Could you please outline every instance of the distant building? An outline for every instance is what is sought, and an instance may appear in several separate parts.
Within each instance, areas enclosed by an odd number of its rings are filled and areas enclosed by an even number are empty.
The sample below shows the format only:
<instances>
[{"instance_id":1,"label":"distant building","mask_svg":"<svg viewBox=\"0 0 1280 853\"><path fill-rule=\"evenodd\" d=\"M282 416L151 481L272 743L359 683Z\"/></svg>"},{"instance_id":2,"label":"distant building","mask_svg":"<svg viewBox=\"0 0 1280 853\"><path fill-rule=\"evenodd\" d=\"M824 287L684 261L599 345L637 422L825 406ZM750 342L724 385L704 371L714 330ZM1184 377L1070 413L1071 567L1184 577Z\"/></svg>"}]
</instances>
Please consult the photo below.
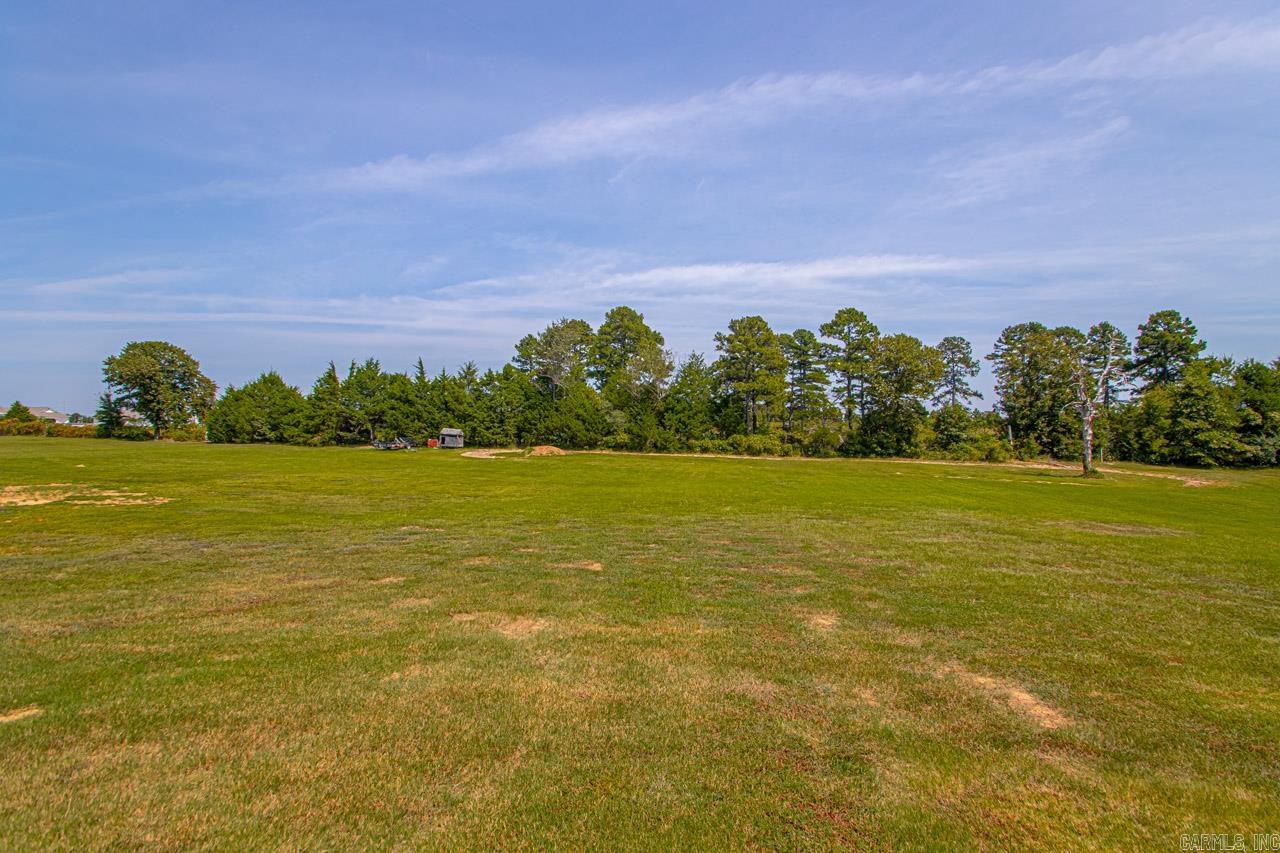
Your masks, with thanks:
<instances>
[{"instance_id":1,"label":"distant building","mask_svg":"<svg viewBox=\"0 0 1280 853\"><path fill-rule=\"evenodd\" d=\"M65 424L69 423L70 414L54 410L48 407L36 406L29 406L28 409L35 418L60 424Z\"/></svg>"},{"instance_id":2,"label":"distant building","mask_svg":"<svg viewBox=\"0 0 1280 853\"><path fill-rule=\"evenodd\" d=\"M439 442L439 446L445 448L462 448L464 445L464 434L461 429L449 428L442 428L440 432Z\"/></svg>"}]
</instances>

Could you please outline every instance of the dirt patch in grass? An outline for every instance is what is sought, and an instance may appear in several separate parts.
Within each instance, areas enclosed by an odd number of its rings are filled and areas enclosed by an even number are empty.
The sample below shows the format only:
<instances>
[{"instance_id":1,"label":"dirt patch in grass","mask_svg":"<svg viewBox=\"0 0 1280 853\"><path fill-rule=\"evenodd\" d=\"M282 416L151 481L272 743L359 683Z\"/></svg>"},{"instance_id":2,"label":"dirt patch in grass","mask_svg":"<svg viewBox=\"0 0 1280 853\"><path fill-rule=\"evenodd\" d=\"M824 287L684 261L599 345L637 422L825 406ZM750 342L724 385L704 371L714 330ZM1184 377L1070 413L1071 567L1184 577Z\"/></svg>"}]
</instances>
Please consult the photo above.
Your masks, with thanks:
<instances>
[{"instance_id":1,"label":"dirt patch in grass","mask_svg":"<svg viewBox=\"0 0 1280 853\"><path fill-rule=\"evenodd\" d=\"M1016 683L1001 678L972 673L955 665L940 667L938 675L955 677L962 683L979 690L991 698L1003 701L1009 708L1031 720L1042 728L1051 730L1069 727L1073 722L1067 715Z\"/></svg>"},{"instance_id":2,"label":"dirt patch in grass","mask_svg":"<svg viewBox=\"0 0 1280 853\"><path fill-rule=\"evenodd\" d=\"M421 665L414 664L404 670L391 673L381 679L384 683L404 680L422 675L426 671Z\"/></svg>"},{"instance_id":3,"label":"dirt patch in grass","mask_svg":"<svg viewBox=\"0 0 1280 853\"><path fill-rule=\"evenodd\" d=\"M603 570L603 564L597 561L571 561L551 564L556 568L581 569L590 571L599 572Z\"/></svg>"},{"instance_id":4,"label":"dirt patch in grass","mask_svg":"<svg viewBox=\"0 0 1280 853\"><path fill-rule=\"evenodd\" d=\"M534 446L528 455L533 457L556 456L562 456L567 455L566 451L556 446L544 445Z\"/></svg>"},{"instance_id":5,"label":"dirt patch in grass","mask_svg":"<svg viewBox=\"0 0 1280 853\"><path fill-rule=\"evenodd\" d=\"M29 706L29 707L17 709L0 714L0 724L10 723L36 716L42 713L42 709L36 706Z\"/></svg>"},{"instance_id":6,"label":"dirt patch in grass","mask_svg":"<svg viewBox=\"0 0 1280 853\"><path fill-rule=\"evenodd\" d=\"M493 564L493 557L486 555L478 555L472 557L466 558L461 561L461 565L466 566L483 566Z\"/></svg>"},{"instance_id":7,"label":"dirt patch in grass","mask_svg":"<svg viewBox=\"0 0 1280 853\"><path fill-rule=\"evenodd\" d=\"M400 583L408 579L404 576L388 576L374 580L370 583L377 585L387 585Z\"/></svg>"},{"instance_id":8,"label":"dirt patch in grass","mask_svg":"<svg viewBox=\"0 0 1280 853\"><path fill-rule=\"evenodd\" d=\"M522 452L518 449L498 449L483 448L463 452L461 456L469 458L486 459L496 459L505 454L518 454Z\"/></svg>"},{"instance_id":9,"label":"dirt patch in grass","mask_svg":"<svg viewBox=\"0 0 1280 853\"><path fill-rule=\"evenodd\" d=\"M1065 527L1079 531L1096 533L1105 535L1128 536L1183 536L1188 535L1187 531L1172 528L1149 525L1113 523L1082 521L1048 521L1047 525Z\"/></svg>"},{"instance_id":10,"label":"dirt patch in grass","mask_svg":"<svg viewBox=\"0 0 1280 853\"><path fill-rule=\"evenodd\" d=\"M510 639L527 639L548 628L551 624L550 620L526 616L512 617L505 614L493 612L466 612L452 614L451 619L454 623L480 626L496 632Z\"/></svg>"},{"instance_id":11,"label":"dirt patch in grass","mask_svg":"<svg viewBox=\"0 0 1280 853\"><path fill-rule=\"evenodd\" d=\"M0 487L0 506L33 506L64 502L69 504L107 506L154 505L169 503L169 498L150 496L142 492L106 489L62 483L52 483L45 485L13 486Z\"/></svg>"},{"instance_id":12,"label":"dirt patch in grass","mask_svg":"<svg viewBox=\"0 0 1280 853\"><path fill-rule=\"evenodd\" d=\"M550 624L545 619L525 617L520 617L513 619L500 621L495 627L498 632L510 638L517 639L522 639L530 637L544 630Z\"/></svg>"},{"instance_id":13,"label":"dirt patch in grass","mask_svg":"<svg viewBox=\"0 0 1280 853\"><path fill-rule=\"evenodd\" d=\"M839 623L839 617L835 614L829 611L822 611L820 612L802 612L800 615L808 628L821 633L829 633L837 627Z\"/></svg>"}]
</instances>

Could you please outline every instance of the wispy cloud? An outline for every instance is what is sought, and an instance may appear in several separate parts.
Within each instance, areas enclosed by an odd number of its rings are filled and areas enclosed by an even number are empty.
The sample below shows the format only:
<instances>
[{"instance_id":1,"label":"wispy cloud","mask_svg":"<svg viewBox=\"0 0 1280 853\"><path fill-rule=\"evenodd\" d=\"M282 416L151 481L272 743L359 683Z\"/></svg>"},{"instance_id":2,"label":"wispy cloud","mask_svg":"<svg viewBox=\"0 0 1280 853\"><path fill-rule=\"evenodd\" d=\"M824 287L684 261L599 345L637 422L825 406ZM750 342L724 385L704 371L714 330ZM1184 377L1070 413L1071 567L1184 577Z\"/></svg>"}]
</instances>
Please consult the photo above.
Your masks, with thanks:
<instances>
[{"instance_id":1,"label":"wispy cloud","mask_svg":"<svg viewBox=\"0 0 1280 853\"><path fill-rule=\"evenodd\" d=\"M1235 232L1210 232L1143 241L1030 251L948 255L869 254L794 260L641 265L627 255L576 251L566 261L517 274L457 282L421 295L401 294L331 298L179 291L157 292L148 285L167 279L160 270L137 271L47 283L90 288L65 290L66 295L90 293L98 286L112 287L109 303L80 302L50 310L33 306L0 311L0 316L13 320L52 319L81 323L249 323L296 327L380 328L437 335L468 334L499 336L524 332L563 313L591 317L616 304L626 303L711 330L743 311L783 312L790 317L852 302L901 316L947 317L991 313L993 304L1004 306L992 316L1045 300L1077 301L1088 293L1106 303L1120 281L1129 296L1157 290L1166 295L1180 286L1191 287L1204 254L1264 256L1270 264L1280 260L1275 241L1280 225L1272 223Z\"/></svg>"},{"instance_id":2,"label":"wispy cloud","mask_svg":"<svg viewBox=\"0 0 1280 853\"><path fill-rule=\"evenodd\" d=\"M1280 21L1269 19L1238 23L1206 22L1125 44L1075 54L1058 61L986 68L974 72L880 76L841 72L764 75L681 100L603 109L546 122L459 155L441 153L420 157L403 154L354 167L295 177L275 189L368 192L421 190L442 179L554 166L595 159L664 156L686 152L722 128L770 124L798 112L851 102L899 102L942 97L1018 94L1032 89L1113 82L1170 80L1229 70L1280 71Z\"/></svg>"},{"instance_id":3,"label":"wispy cloud","mask_svg":"<svg viewBox=\"0 0 1280 853\"><path fill-rule=\"evenodd\" d=\"M1072 172L1101 154L1104 149L1125 135L1132 125L1128 117L1118 117L1097 128L1081 134L991 148L966 160L954 155L941 156L935 163L941 167L936 179L943 184L941 191L929 195L919 205L934 208L958 207L1004 199L1014 194L1031 190L1040 184L1050 172L1060 175Z\"/></svg>"},{"instance_id":4,"label":"wispy cloud","mask_svg":"<svg viewBox=\"0 0 1280 853\"><path fill-rule=\"evenodd\" d=\"M140 269L128 270L107 274L41 282L27 285L26 291L34 295L82 295L141 285L168 284L193 279L199 272L195 270L184 268L174 269Z\"/></svg>"}]
</instances>

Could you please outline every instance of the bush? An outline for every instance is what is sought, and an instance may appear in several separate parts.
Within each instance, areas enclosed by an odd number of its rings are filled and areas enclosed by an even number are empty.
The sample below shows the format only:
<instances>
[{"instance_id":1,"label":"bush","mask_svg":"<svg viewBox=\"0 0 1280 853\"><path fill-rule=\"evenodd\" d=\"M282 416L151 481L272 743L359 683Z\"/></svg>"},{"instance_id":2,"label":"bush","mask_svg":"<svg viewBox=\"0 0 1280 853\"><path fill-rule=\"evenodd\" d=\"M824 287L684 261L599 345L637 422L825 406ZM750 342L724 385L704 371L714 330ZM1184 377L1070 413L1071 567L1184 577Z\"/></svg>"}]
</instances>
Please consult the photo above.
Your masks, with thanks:
<instances>
[{"instance_id":1,"label":"bush","mask_svg":"<svg viewBox=\"0 0 1280 853\"><path fill-rule=\"evenodd\" d=\"M0 435L11 436L44 436L46 423L38 420L30 420L5 419L0 421Z\"/></svg>"},{"instance_id":2,"label":"bush","mask_svg":"<svg viewBox=\"0 0 1280 853\"><path fill-rule=\"evenodd\" d=\"M97 431L95 427L87 425L76 425L51 423L47 425L46 435L52 437L75 438L97 438Z\"/></svg>"},{"instance_id":3,"label":"bush","mask_svg":"<svg viewBox=\"0 0 1280 853\"><path fill-rule=\"evenodd\" d=\"M739 435L731 436L727 441L731 453L738 455L763 456L784 456L784 447L780 436L773 434L755 434L753 435Z\"/></svg>"},{"instance_id":4,"label":"bush","mask_svg":"<svg viewBox=\"0 0 1280 853\"><path fill-rule=\"evenodd\" d=\"M100 437L117 439L131 441L146 441L152 439L152 434L150 430L142 426L125 425L112 430L100 430Z\"/></svg>"},{"instance_id":5,"label":"bush","mask_svg":"<svg viewBox=\"0 0 1280 853\"><path fill-rule=\"evenodd\" d=\"M206 427L202 424L194 423L168 429L162 433L162 438L176 442L206 442Z\"/></svg>"}]
</instances>

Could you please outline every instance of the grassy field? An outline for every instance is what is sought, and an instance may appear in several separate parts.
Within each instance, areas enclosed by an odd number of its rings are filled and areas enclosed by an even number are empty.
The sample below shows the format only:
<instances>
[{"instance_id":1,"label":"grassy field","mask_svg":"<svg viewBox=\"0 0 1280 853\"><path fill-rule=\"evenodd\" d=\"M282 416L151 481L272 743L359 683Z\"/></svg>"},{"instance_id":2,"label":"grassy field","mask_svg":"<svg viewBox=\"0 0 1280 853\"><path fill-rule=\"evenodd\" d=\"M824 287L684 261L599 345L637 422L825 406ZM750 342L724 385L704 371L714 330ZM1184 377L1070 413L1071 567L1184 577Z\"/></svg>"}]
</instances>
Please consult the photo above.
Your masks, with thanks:
<instances>
[{"instance_id":1,"label":"grassy field","mask_svg":"<svg viewBox=\"0 0 1280 853\"><path fill-rule=\"evenodd\" d=\"M0 846L638 847L1177 846L1180 833L1280 831L1280 477L1272 473L1199 473L1209 486L1129 472L1086 482L1068 472L1004 466L612 456L475 459L452 453L190 445L0 438L0 485L8 486L0 512Z\"/></svg>"}]
</instances>

